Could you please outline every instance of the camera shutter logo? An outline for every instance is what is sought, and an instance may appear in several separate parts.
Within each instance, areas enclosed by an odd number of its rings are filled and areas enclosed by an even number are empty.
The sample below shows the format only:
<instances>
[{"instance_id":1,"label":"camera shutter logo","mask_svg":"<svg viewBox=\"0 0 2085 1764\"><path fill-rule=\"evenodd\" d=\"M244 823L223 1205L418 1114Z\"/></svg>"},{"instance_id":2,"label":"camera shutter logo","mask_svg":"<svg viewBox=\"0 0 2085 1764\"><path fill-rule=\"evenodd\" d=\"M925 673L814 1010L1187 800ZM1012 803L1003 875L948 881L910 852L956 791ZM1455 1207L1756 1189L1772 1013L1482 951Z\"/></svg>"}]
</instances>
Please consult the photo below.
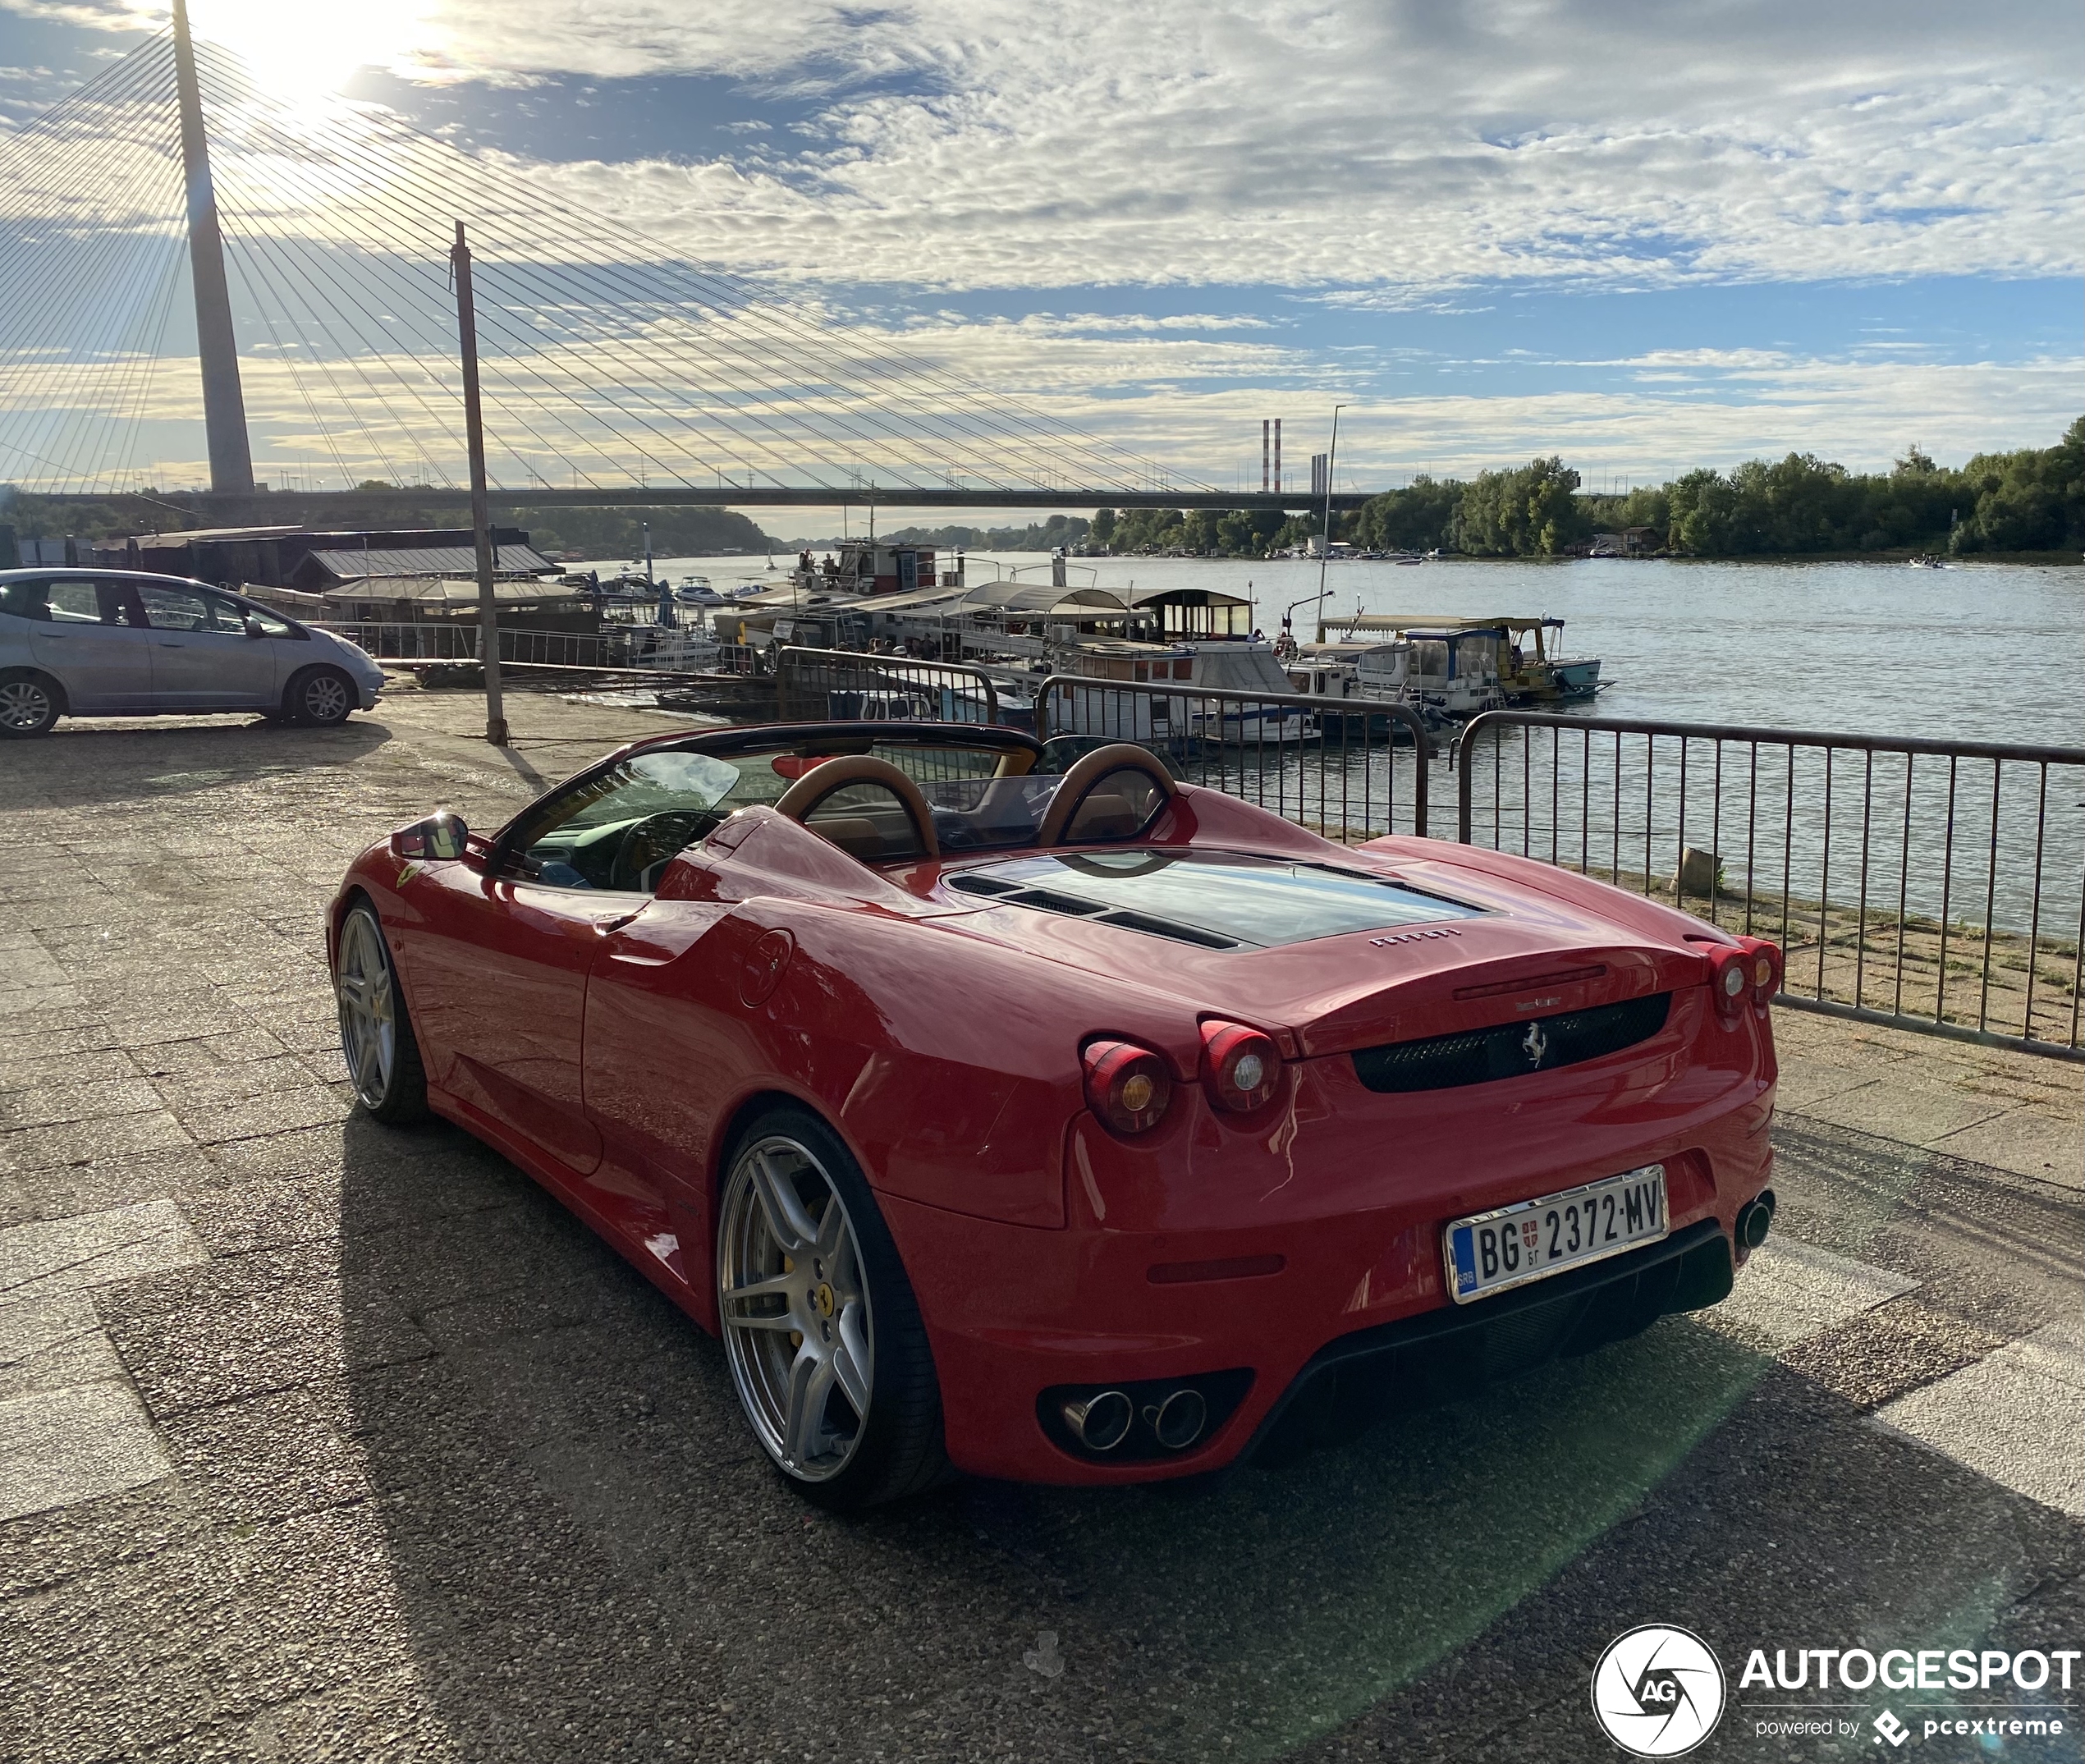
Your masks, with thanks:
<instances>
[{"instance_id":1,"label":"camera shutter logo","mask_svg":"<svg viewBox=\"0 0 2085 1764\"><path fill-rule=\"evenodd\" d=\"M1684 1629L1663 1625L1644 1625L1626 1633L1610 1644L1594 1669L1592 1688L1592 1710L1602 1730L1616 1745L1641 1757L1676 1757L1697 1748L1715 1728L1725 1706L1725 1679L1718 1658L1701 1638Z\"/></svg>"}]
</instances>

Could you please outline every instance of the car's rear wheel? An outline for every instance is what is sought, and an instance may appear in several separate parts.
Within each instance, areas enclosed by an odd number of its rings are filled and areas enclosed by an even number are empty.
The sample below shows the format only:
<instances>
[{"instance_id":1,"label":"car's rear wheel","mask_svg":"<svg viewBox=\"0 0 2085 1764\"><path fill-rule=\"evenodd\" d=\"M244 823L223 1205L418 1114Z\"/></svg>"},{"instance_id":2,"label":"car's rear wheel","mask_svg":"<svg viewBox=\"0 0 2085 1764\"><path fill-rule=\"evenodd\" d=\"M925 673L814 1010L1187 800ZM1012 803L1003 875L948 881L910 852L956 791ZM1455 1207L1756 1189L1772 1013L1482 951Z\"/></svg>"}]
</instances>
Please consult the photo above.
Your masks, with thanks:
<instances>
[{"instance_id":1,"label":"car's rear wheel","mask_svg":"<svg viewBox=\"0 0 2085 1764\"><path fill-rule=\"evenodd\" d=\"M353 683L344 672L336 668L320 667L306 670L295 676L285 694L285 710L294 721L307 726L331 726L343 722L358 703Z\"/></svg>"},{"instance_id":2,"label":"car's rear wheel","mask_svg":"<svg viewBox=\"0 0 2085 1764\"><path fill-rule=\"evenodd\" d=\"M43 676L24 671L0 676L0 736L27 738L48 734L62 712L62 698L54 682Z\"/></svg>"},{"instance_id":3,"label":"car's rear wheel","mask_svg":"<svg viewBox=\"0 0 2085 1764\"><path fill-rule=\"evenodd\" d=\"M857 1510L922 1491L946 1477L939 1389L926 1336L910 1285L868 1186L838 1137L808 1111L785 1107L763 1116L740 1137L724 1180L717 1239L719 1308L726 1355L745 1414L756 1437L795 1488L810 1501L837 1510Z\"/></svg>"},{"instance_id":4,"label":"car's rear wheel","mask_svg":"<svg viewBox=\"0 0 2085 1764\"><path fill-rule=\"evenodd\" d=\"M336 966L336 987L343 1052L360 1104L373 1119L394 1125L422 1119L426 1114L426 1085L420 1055L387 944L374 909L364 901L351 909L341 924Z\"/></svg>"}]
</instances>

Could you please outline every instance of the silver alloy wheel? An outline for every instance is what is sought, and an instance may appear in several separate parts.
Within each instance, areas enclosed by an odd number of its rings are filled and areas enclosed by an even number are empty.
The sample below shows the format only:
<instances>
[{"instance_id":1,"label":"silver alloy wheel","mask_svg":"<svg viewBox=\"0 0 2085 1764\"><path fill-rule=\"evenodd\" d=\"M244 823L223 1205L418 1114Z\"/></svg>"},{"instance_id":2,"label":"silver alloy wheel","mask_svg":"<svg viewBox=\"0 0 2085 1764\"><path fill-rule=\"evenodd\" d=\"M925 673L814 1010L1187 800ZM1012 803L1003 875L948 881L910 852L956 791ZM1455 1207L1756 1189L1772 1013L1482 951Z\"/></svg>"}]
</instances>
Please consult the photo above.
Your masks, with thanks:
<instances>
[{"instance_id":1,"label":"silver alloy wheel","mask_svg":"<svg viewBox=\"0 0 2085 1764\"><path fill-rule=\"evenodd\" d=\"M364 906L350 912L341 934L337 987L343 1052L359 1097L367 1108L380 1108L390 1088L396 1058L396 989L387 953L373 915Z\"/></svg>"},{"instance_id":2,"label":"silver alloy wheel","mask_svg":"<svg viewBox=\"0 0 2085 1764\"><path fill-rule=\"evenodd\" d=\"M726 1353L743 1404L764 1447L789 1473L807 1482L827 1481L849 1464L865 1434L873 1377L873 1336L870 1302L853 1224L839 1193L815 1155L794 1138L769 1134L744 1149L727 1179L722 1211L718 1252L720 1309Z\"/></svg>"},{"instance_id":3,"label":"silver alloy wheel","mask_svg":"<svg viewBox=\"0 0 2085 1764\"><path fill-rule=\"evenodd\" d=\"M312 722L323 724L336 722L345 717L351 708L346 685L337 675L323 672L307 680L301 690L302 711Z\"/></svg>"},{"instance_id":4,"label":"silver alloy wheel","mask_svg":"<svg viewBox=\"0 0 2085 1764\"><path fill-rule=\"evenodd\" d=\"M41 730L51 720L53 705L48 689L34 679L16 679L0 685L0 726L20 732L33 732Z\"/></svg>"}]
</instances>

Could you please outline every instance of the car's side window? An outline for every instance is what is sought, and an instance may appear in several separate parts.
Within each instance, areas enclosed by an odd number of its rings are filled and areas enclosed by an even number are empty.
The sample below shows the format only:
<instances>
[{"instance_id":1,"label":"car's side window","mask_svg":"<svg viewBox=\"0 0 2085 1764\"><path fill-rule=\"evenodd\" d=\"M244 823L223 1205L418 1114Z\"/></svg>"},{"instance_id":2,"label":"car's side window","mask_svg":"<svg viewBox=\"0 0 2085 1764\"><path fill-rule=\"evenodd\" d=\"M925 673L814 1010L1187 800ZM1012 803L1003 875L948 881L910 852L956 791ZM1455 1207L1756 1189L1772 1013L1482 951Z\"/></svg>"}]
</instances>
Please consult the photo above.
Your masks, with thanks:
<instances>
[{"instance_id":1,"label":"car's side window","mask_svg":"<svg viewBox=\"0 0 2085 1764\"><path fill-rule=\"evenodd\" d=\"M45 596L47 584L40 580L10 581L0 593L0 612L16 616L40 621L48 620L48 612Z\"/></svg>"},{"instance_id":2,"label":"car's side window","mask_svg":"<svg viewBox=\"0 0 2085 1764\"><path fill-rule=\"evenodd\" d=\"M149 624L155 629L194 631L216 628L211 601L199 592L163 584L140 584L140 592Z\"/></svg>"},{"instance_id":3,"label":"car's side window","mask_svg":"<svg viewBox=\"0 0 2085 1764\"><path fill-rule=\"evenodd\" d=\"M246 627L246 615L236 603L214 595L203 596L208 612L208 622L204 628L225 635L244 636Z\"/></svg>"},{"instance_id":4,"label":"car's side window","mask_svg":"<svg viewBox=\"0 0 2085 1764\"><path fill-rule=\"evenodd\" d=\"M256 606L249 606L240 609L243 617L252 621L269 638L289 638L296 635L295 630L286 621L263 607Z\"/></svg>"},{"instance_id":5,"label":"car's side window","mask_svg":"<svg viewBox=\"0 0 2085 1764\"><path fill-rule=\"evenodd\" d=\"M58 624L99 624L114 621L104 619L98 584L91 580L60 580L48 583L47 600L51 621Z\"/></svg>"},{"instance_id":6,"label":"car's side window","mask_svg":"<svg viewBox=\"0 0 2085 1764\"><path fill-rule=\"evenodd\" d=\"M146 611L134 585L127 582L103 580L98 584L101 598L102 617L104 623L142 629L149 625Z\"/></svg>"},{"instance_id":7,"label":"car's side window","mask_svg":"<svg viewBox=\"0 0 2085 1764\"><path fill-rule=\"evenodd\" d=\"M528 880L552 887L650 892L665 864L688 845L704 836L722 820L740 777L739 767L717 756L682 750L662 750L637 754L535 806L507 841L511 871Z\"/></svg>"}]
</instances>

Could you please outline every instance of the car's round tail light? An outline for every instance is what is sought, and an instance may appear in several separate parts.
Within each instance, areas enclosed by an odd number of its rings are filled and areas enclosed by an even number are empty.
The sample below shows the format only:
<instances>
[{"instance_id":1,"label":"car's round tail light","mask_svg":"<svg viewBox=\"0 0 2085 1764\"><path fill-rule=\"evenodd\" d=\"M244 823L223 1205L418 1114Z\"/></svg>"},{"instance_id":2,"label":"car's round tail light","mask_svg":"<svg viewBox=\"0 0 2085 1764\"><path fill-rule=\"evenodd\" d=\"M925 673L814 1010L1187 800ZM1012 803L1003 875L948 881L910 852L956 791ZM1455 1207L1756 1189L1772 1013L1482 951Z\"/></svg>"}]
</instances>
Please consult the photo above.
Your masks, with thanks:
<instances>
[{"instance_id":1,"label":"car's round tail light","mask_svg":"<svg viewBox=\"0 0 2085 1764\"><path fill-rule=\"evenodd\" d=\"M1784 971L1784 960L1780 948L1770 940L1752 937L1740 938L1740 946L1746 952L1747 975L1753 1002L1765 1006L1780 989Z\"/></svg>"},{"instance_id":2,"label":"car's round tail light","mask_svg":"<svg viewBox=\"0 0 2085 1764\"><path fill-rule=\"evenodd\" d=\"M1156 1126L1165 1114L1171 1096L1172 1078L1162 1059L1149 1050L1120 1040L1100 1040L1088 1043L1082 1053L1085 1093L1090 1107L1107 1125L1125 1134L1139 1134Z\"/></svg>"},{"instance_id":3,"label":"car's round tail light","mask_svg":"<svg viewBox=\"0 0 2085 1764\"><path fill-rule=\"evenodd\" d=\"M1212 1020L1203 1024L1203 1057L1202 1078L1213 1100L1224 1110L1245 1113L1258 1108L1272 1099L1280 1084L1281 1058L1272 1038L1262 1031L1231 1023Z\"/></svg>"},{"instance_id":4,"label":"car's round tail light","mask_svg":"<svg viewBox=\"0 0 2085 1764\"><path fill-rule=\"evenodd\" d=\"M1712 988L1719 1012L1728 1019L1734 1019L1750 1004L1753 980L1751 952L1736 945L1717 947L1710 956Z\"/></svg>"}]
</instances>

